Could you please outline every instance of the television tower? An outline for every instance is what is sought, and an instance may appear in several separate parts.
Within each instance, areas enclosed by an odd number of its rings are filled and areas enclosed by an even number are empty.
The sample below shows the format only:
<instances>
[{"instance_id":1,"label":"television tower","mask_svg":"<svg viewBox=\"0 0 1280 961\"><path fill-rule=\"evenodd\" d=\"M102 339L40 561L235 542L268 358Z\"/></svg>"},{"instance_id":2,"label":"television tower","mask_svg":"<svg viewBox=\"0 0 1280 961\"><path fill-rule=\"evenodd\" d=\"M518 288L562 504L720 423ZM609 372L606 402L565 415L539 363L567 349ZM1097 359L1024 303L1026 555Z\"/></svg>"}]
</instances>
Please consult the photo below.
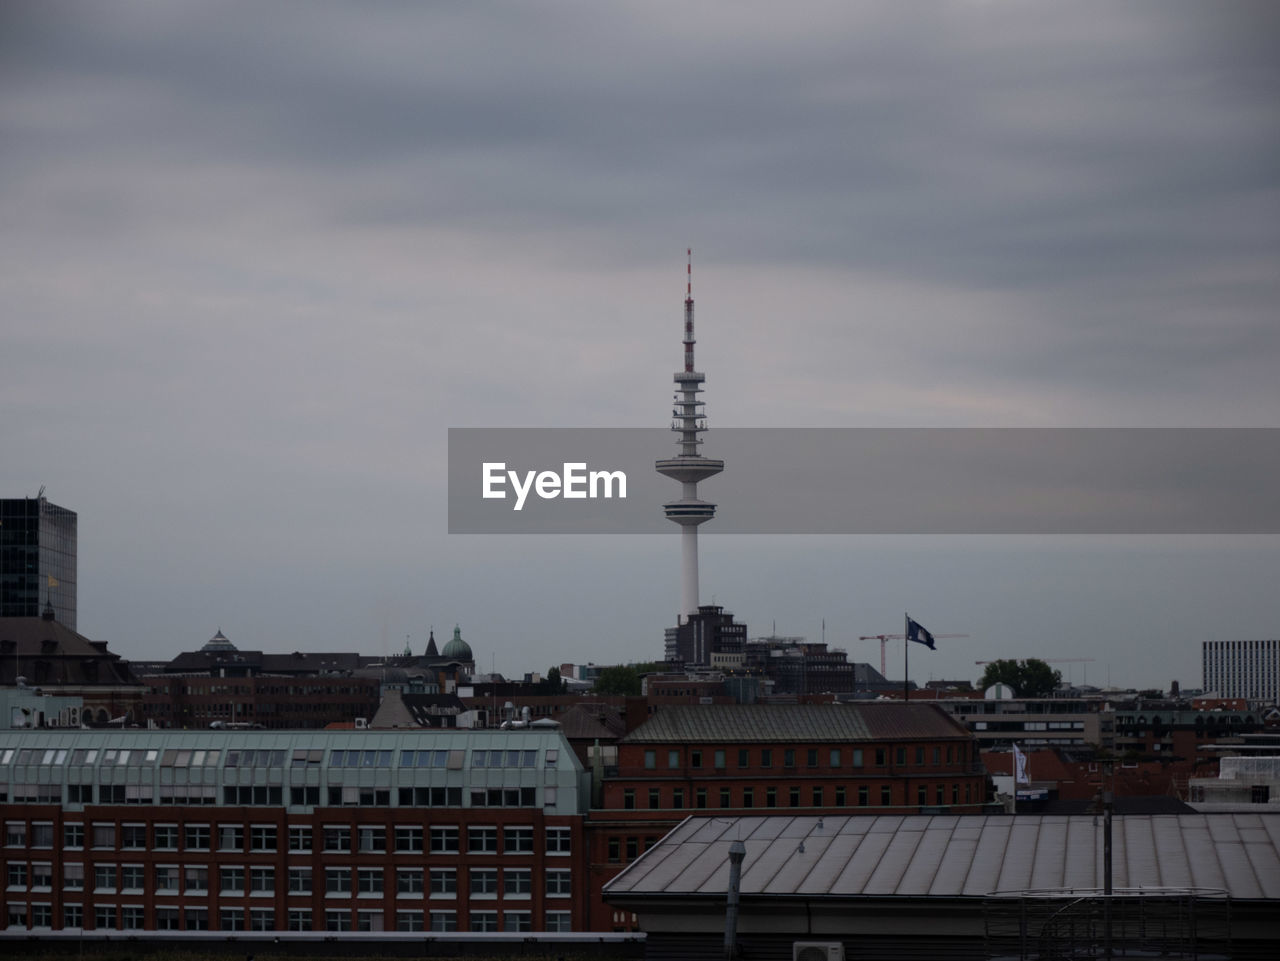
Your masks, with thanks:
<instances>
[{"instance_id":1,"label":"television tower","mask_svg":"<svg viewBox=\"0 0 1280 961\"><path fill-rule=\"evenodd\" d=\"M663 504L665 517L681 526L682 571L680 623L698 612L698 560L697 527L714 516L715 505L698 499L697 482L723 472L723 461L709 459L698 453L702 441L699 435L707 429L702 400L698 399L705 376L694 369L694 302L691 289L691 248L687 270L688 277L684 321L684 369L674 374L675 392L672 429L678 434L679 455L673 458L658 460L655 465L657 472L680 482L682 486L681 499Z\"/></svg>"}]
</instances>

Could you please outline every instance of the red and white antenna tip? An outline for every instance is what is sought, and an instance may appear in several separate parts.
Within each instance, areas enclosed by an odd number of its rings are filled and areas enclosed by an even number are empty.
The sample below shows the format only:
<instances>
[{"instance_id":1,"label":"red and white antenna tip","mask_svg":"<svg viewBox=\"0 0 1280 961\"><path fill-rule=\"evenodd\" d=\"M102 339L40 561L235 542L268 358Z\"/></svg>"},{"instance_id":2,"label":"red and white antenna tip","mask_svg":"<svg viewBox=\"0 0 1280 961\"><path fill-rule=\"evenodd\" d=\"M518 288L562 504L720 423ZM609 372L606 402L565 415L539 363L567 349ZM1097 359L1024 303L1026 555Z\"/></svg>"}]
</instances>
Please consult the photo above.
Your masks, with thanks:
<instances>
[{"instance_id":1,"label":"red and white antenna tip","mask_svg":"<svg viewBox=\"0 0 1280 961\"><path fill-rule=\"evenodd\" d=\"M688 257L687 270L688 279L687 280L687 294L691 299L691 248L687 248L687 253Z\"/></svg>"}]
</instances>

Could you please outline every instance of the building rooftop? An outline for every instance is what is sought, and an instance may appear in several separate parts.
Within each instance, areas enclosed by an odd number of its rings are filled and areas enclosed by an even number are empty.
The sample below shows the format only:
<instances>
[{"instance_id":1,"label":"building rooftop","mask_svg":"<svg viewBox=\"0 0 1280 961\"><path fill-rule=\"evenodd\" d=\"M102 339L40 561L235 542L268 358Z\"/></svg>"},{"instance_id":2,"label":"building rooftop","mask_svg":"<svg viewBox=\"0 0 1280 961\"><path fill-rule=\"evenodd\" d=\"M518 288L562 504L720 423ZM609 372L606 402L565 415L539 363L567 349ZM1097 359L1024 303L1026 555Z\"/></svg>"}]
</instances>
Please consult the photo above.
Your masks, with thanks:
<instances>
[{"instance_id":1,"label":"building rooftop","mask_svg":"<svg viewBox=\"0 0 1280 961\"><path fill-rule=\"evenodd\" d=\"M994 893L1019 893L1031 890L1098 889L1103 888L1103 819L1090 816L1019 815L1015 816L828 816L689 817L606 886L605 896L649 895L682 898L704 895L723 898L727 885L730 843L740 838L747 849L741 872L741 894L843 898L891 896L984 897ZM1117 815L1113 827L1113 881L1115 888L1196 888L1226 892L1233 899L1280 899L1280 814Z\"/></svg>"},{"instance_id":2,"label":"building rooftop","mask_svg":"<svg viewBox=\"0 0 1280 961\"><path fill-rule=\"evenodd\" d=\"M623 739L623 743L686 743L695 742L748 743L789 741L806 743L949 738L973 738L967 728L932 704L863 702L847 704L726 705L666 705Z\"/></svg>"},{"instance_id":3,"label":"building rooftop","mask_svg":"<svg viewBox=\"0 0 1280 961\"><path fill-rule=\"evenodd\" d=\"M140 684L119 657L107 650L106 642L93 642L56 620L45 617L0 617L0 684L14 686L18 677L24 677L28 686L135 685Z\"/></svg>"}]
</instances>

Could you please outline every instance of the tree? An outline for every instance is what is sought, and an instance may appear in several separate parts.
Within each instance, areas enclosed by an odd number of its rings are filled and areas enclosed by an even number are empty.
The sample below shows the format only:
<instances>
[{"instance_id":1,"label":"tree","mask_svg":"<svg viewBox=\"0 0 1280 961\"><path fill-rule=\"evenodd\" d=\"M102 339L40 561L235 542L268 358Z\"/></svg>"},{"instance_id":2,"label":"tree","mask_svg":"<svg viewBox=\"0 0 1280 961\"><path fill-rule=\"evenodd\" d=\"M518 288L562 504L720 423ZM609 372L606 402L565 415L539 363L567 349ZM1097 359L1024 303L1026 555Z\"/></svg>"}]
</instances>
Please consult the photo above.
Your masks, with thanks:
<instances>
[{"instance_id":1,"label":"tree","mask_svg":"<svg viewBox=\"0 0 1280 961\"><path fill-rule=\"evenodd\" d=\"M978 687L984 690L998 683L1010 686L1019 697L1049 697L1061 683L1061 672L1053 669L1043 660L1032 658L1026 660L1002 659L987 663Z\"/></svg>"},{"instance_id":2,"label":"tree","mask_svg":"<svg viewBox=\"0 0 1280 961\"><path fill-rule=\"evenodd\" d=\"M555 696L565 693L566 684L562 678L560 670L557 666L552 666L548 670L540 685L540 692L546 695Z\"/></svg>"},{"instance_id":3,"label":"tree","mask_svg":"<svg viewBox=\"0 0 1280 961\"><path fill-rule=\"evenodd\" d=\"M641 681L639 672L631 665L619 665L602 668L597 676L593 690L595 694L610 695L623 695L638 696L641 692Z\"/></svg>"}]
</instances>

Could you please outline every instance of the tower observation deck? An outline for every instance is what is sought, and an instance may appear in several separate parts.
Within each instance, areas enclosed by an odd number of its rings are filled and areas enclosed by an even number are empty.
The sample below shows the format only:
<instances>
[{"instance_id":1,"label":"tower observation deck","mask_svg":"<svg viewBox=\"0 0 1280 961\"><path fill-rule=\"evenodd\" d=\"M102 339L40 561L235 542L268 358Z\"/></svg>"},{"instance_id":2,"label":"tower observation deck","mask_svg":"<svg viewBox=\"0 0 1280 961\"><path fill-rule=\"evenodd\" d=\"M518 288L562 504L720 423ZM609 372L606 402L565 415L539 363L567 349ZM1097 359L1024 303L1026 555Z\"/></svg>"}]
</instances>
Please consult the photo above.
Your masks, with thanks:
<instances>
[{"instance_id":1,"label":"tower observation deck","mask_svg":"<svg viewBox=\"0 0 1280 961\"><path fill-rule=\"evenodd\" d=\"M724 471L724 461L706 458L699 451L702 441L701 434L707 430L703 401L699 397L706 376L694 369L694 303L691 290L691 253L690 249L684 319L684 369L674 374L675 390L672 429L678 436L679 456L656 461L656 472L681 482L681 498L664 504L665 517L681 526L682 570L681 608L678 623L698 612L698 564L697 527L714 516L716 505L700 500L697 489L698 482Z\"/></svg>"}]
</instances>

